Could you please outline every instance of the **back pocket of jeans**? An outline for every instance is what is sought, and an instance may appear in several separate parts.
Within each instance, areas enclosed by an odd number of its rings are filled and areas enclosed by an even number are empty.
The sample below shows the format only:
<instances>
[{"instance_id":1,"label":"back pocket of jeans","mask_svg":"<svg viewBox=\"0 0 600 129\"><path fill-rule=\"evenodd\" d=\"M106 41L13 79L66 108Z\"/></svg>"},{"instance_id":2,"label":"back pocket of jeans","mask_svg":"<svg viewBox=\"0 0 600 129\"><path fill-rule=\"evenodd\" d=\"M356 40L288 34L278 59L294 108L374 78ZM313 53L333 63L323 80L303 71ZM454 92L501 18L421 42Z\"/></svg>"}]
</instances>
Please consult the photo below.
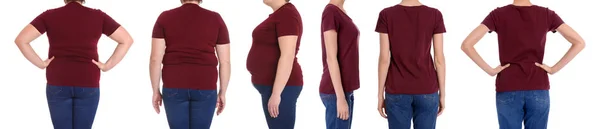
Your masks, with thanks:
<instances>
[{"instance_id":1,"label":"back pocket of jeans","mask_svg":"<svg viewBox=\"0 0 600 129\"><path fill-rule=\"evenodd\" d=\"M60 93L64 90L63 89L62 87L52 86L48 86L46 90L46 93L49 95L55 95Z\"/></svg>"},{"instance_id":2,"label":"back pocket of jeans","mask_svg":"<svg viewBox=\"0 0 600 129\"><path fill-rule=\"evenodd\" d=\"M496 96L496 103L499 104L507 104L513 102L515 99L516 93L512 92L500 92L502 93L497 93Z\"/></svg>"}]
</instances>

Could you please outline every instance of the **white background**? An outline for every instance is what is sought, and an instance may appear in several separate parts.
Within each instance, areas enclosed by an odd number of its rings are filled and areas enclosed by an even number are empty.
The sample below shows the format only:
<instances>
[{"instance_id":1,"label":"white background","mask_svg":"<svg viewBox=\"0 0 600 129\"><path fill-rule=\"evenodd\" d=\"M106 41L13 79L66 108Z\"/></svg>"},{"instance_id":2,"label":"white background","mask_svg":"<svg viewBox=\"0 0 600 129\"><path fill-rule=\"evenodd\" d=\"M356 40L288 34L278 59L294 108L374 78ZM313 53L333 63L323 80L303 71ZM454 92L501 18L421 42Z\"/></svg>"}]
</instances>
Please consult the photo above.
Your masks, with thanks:
<instances>
[{"instance_id":1,"label":"white background","mask_svg":"<svg viewBox=\"0 0 600 129\"><path fill-rule=\"evenodd\" d=\"M151 89L148 72L151 32L155 20L162 11L180 6L179 0L88 0L85 6L101 9L123 25L133 36L135 42L125 59L111 71L102 74L100 104L94 125L94 129L168 129L165 113L157 115L151 107ZM476 27L491 10L511 3L513 0L421 0L424 4L437 8L443 13L447 30L445 37L445 50L447 65L447 107L445 113L438 120L438 129L489 129L498 128L495 105L494 77L488 76L469 59L460 49L460 45L469 32ZM1 89L0 98L0 129L52 129L45 96L45 74L27 61L21 54L13 41L21 29L44 10L65 5L61 0L4 0L0 6L0 53L1 57L0 70ZM551 110L549 124L549 129L583 129L598 128L598 109L599 71L598 67L600 51L597 21L597 0L533 0L534 3L554 10L587 41L587 46L570 64L557 74L551 76ZM273 10L258 0L206 0L201 6L221 13L229 29L232 45L232 75L227 101L227 107L223 115L215 117L212 128L216 129L267 128L262 111L258 92L251 85L250 76L245 67L245 60L251 44L251 33L254 27L264 20ZM356 90L353 129L380 129L387 128L387 121L379 116L376 109L377 99L377 63L379 43L378 34L374 31L379 11L400 2L400 0L348 0L344 6L361 31L360 46L360 71L362 89ZM322 10L329 0L292 0L302 15L304 24L304 33L298 57L304 72L305 85L297 105L297 116L296 129L325 129L324 108L318 94L318 89L321 73L320 21ZM571 45L558 34L549 34L546 47L545 63L551 65L558 61ZM490 65L499 65L496 34L492 33L485 36L476 47ZM108 38L104 37L99 42L100 59L104 61L110 56L116 44ZM45 34L31 44L41 57L46 57L48 46Z\"/></svg>"}]
</instances>

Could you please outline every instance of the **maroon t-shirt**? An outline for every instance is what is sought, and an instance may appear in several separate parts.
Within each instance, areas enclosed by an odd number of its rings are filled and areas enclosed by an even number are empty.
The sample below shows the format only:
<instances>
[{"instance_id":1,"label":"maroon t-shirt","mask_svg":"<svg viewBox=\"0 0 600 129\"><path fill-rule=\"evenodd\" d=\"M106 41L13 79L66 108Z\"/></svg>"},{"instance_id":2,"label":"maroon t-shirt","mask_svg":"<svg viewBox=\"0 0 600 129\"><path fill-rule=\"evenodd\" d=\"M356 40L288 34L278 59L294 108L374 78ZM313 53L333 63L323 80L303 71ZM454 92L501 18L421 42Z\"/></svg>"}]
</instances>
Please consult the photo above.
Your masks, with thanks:
<instances>
[{"instance_id":1,"label":"maroon t-shirt","mask_svg":"<svg viewBox=\"0 0 600 129\"><path fill-rule=\"evenodd\" d=\"M165 54L163 58L162 80L165 88L180 88L204 90L213 90L217 89L218 69L217 71L218 60L215 54L215 47L219 44L226 44L230 43L227 27L219 14L215 12L205 9L196 4L184 4L177 8L165 11L160 15L155 24L152 36L154 38L161 38L165 40L166 44Z\"/></svg>"},{"instance_id":2,"label":"maroon t-shirt","mask_svg":"<svg viewBox=\"0 0 600 129\"><path fill-rule=\"evenodd\" d=\"M549 82L547 72L540 68L535 66L534 62L543 63L544 50L546 39L546 34L550 31L554 32L558 27L564 23L560 17L553 11L547 8L534 5L532 6L520 6L509 5L493 10L485 19L482 23L489 28L490 32L496 31L498 38L500 61L502 65L511 64L511 66L505 69L498 74L496 80L496 92L527 90L549 90Z\"/></svg>"},{"instance_id":3,"label":"maroon t-shirt","mask_svg":"<svg viewBox=\"0 0 600 129\"><path fill-rule=\"evenodd\" d=\"M333 30L337 32L337 55L342 85L345 92L350 92L355 90L359 88L360 84L359 77L359 56L358 47L359 31L349 16L339 8L336 5L328 4L325 8L322 15L321 31L322 51L323 69L323 73L319 89L321 93L331 94L335 94L335 91L332 82L328 67L326 50L325 45L323 32Z\"/></svg>"},{"instance_id":4,"label":"maroon t-shirt","mask_svg":"<svg viewBox=\"0 0 600 129\"><path fill-rule=\"evenodd\" d=\"M42 34L47 33L49 44L49 51L48 58L56 57L49 65L46 70L47 84L51 85L64 86L99 87L100 75L100 70L91 60L98 60L97 44L102 34L109 36L121 26L105 13L99 10L89 8L75 2L71 2L62 7L47 10L33 20L30 24L34 26Z\"/></svg>"},{"instance_id":5,"label":"maroon t-shirt","mask_svg":"<svg viewBox=\"0 0 600 129\"><path fill-rule=\"evenodd\" d=\"M254 84L268 86L273 86L277 69L279 58L281 53L280 51L278 37L294 35L298 36L296 46L296 54L298 53L303 29L301 17L294 5L288 2L273 13L269 15L269 17L257 26L252 33L253 42L247 58L247 68L252 76L252 83ZM301 68L295 56L291 74L287 83L286 86L303 86L303 77Z\"/></svg>"},{"instance_id":6,"label":"maroon t-shirt","mask_svg":"<svg viewBox=\"0 0 600 129\"><path fill-rule=\"evenodd\" d=\"M434 34L442 33L446 32L443 20L443 16L439 10L424 5L420 6L407 6L397 5L381 10L378 22L375 30L380 33L387 33L389 37L389 42L391 56L391 60L385 85L387 93L396 94L428 94L436 92L439 88L437 74L434 65L431 53L432 39Z\"/></svg>"}]
</instances>

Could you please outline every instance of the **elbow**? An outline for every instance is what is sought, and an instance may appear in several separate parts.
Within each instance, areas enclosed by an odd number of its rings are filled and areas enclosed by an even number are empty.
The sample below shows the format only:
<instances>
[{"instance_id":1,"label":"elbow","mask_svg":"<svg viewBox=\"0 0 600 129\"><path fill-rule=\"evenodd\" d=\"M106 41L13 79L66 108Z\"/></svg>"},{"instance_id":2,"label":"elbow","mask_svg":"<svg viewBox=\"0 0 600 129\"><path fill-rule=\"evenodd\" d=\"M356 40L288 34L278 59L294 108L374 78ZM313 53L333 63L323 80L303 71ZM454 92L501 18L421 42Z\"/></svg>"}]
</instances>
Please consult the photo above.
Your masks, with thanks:
<instances>
[{"instance_id":1,"label":"elbow","mask_svg":"<svg viewBox=\"0 0 600 129\"><path fill-rule=\"evenodd\" d=\"M14 43L18 46L25 44L27 43L22 40L18 38L14 40Z\"/></svg>"},{"instance_id":2,"label":"elbow","mask_svg":"<svg viewBox=\"0 0 600 129\"><path fill-rule=\"evenodd\" d=\"M128 45L132 45L134 41L132 38L129 38L127 39L122 43Z\"/></svg>"},{"instance_id":3,"label":"elbow","mask_svg":"<svg viewBox=\"0 0 600 129\"><path fill-rule=\"evenodd\" d=\"M228 60L220 60L219 62L219 66L226 66L230 67L231 65L230 61Z\"/></svg>"},{"instance_id":4,"label":"elbow","mask_svg":"<svg viewBox=\"0 0 600 129\"><path fill-rule=\"evenodd\" d=\"M438 67L445 66L445 60L443 56L441 57L437 56L439 57L435 57L435 61L434 62L437 68Z\"/></svg>"},{"instance_id":5,"label":"elbow","mask_svg":"<svg viewBox=\"0 0 600 129\"><path fill-rule=\"evenodd\" d=\"M472 45L468 45L464 43L461 45L461 50L466 53L467 52L472 49L473 49L473 46Z\"/></svg>"}]
</instances>

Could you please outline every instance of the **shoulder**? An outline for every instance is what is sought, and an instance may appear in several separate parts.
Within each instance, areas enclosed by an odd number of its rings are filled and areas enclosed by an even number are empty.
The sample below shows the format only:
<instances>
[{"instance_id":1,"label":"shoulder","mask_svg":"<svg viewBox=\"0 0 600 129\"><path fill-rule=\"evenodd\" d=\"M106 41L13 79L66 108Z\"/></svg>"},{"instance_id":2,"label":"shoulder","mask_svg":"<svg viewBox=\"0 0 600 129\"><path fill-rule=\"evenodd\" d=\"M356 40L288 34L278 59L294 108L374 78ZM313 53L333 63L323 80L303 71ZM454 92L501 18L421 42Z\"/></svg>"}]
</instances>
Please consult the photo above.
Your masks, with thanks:
<instances>
[{"instance_id":1,"label":"shoulder","mask_svg":"<svg viewBox=\"0 0 600 129\"><path fill-rule=\"evenodd\" d=\"M201 8L203 12L205 12L207 15L208 16L212 18L221 18L221 16L218 12L204 8Z\"/></svg>"},{"instance_id":2,"label":"shoulder","mask_svg":"<svg viewBox=\"0 0 600 129\"><path fill-rule=\"evenodd\" d=\"M441 15L442 14L440 10L439 12L439 9L432 7L427 6L423 5L425 6L424 9L437 15Z\"/></svg>"},{"instance_id":3,"label":"shoulder","mask_svg":"<svg viewBox=\"0 0 600 129\"><path fill-rule=\"evenodd\" d=\"M282 21L289 21L291 19L298 20L296 21L301 21L301 17L298 11L292 4L291 4L281 8L277 12L273 14L275 19Z\"/></svg>"}]
</instances>

